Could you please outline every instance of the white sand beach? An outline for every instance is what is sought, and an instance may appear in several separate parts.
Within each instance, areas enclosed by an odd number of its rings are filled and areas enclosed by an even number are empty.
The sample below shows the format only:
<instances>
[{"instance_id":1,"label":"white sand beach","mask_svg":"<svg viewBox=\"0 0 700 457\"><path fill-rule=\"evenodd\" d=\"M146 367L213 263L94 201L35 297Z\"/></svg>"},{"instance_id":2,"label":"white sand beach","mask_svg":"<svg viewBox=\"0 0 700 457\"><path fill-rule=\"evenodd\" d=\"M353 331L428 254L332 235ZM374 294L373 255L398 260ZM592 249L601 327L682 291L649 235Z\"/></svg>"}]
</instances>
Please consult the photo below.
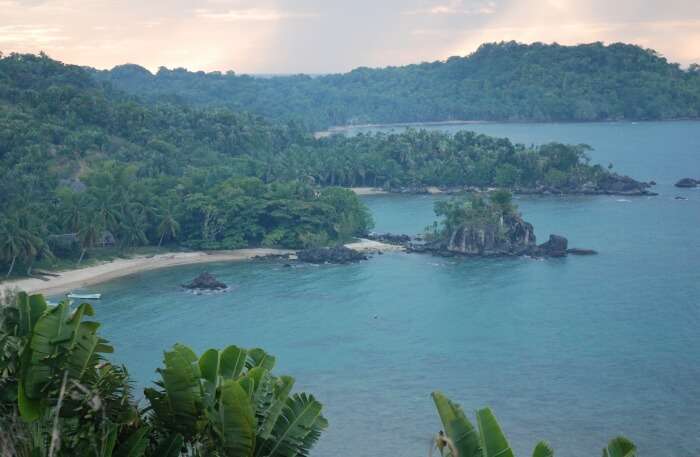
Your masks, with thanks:
<instances>
[{"instance_id":1,"label":"white sand beach","mask_svg":"<svg viewBox=\"0 0 700 457\"><path fill-rule=\"evenodd\" d=\"M257 248L235 250L203 252L182 252L161 254L150 256L137 256L126 259L118 259L87 267L78 269L54 272L58 276L49 276L45 280L37 278L29 278L10 281L0 283L0 296L6 289L17 289L36 294L53 295L87 287L99 283L149 270L192 264L249 260L257 256L290 254L296 252L292 250ZM368 252L403 250L401 247L364 239L345 245L352 249Z\"/></svg>"},{"instance_id":2,"label":"white sand beach","mask_svg":"<svg viewBox=\"0 0 700 457\"><path fill-rule=\"evenodd\" d=\"M366 187L354 187L350 188L357 196L379 195L388 194L387 191L380 188Z\"/></svg>"}]
</instances>

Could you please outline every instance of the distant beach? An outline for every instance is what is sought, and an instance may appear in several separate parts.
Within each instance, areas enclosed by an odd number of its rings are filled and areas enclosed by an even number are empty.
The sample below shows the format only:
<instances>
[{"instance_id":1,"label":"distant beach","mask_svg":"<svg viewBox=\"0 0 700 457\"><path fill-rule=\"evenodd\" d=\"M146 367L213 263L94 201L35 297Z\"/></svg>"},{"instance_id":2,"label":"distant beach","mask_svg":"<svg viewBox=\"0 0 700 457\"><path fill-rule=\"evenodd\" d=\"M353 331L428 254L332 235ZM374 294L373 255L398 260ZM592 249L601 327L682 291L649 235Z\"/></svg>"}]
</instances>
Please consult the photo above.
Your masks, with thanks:
<instances>
[{"instance_id":1,"label":"distant beach","mask_svg":"<svg viewBox=\"0 0 700 457\"><path fill-rule=\"evenodd\" d=\"M126 259L118 259L83 268L53 272L58 276L48 276L46 280L37 278L27 278L4 282L0 282L0 295L7 289L16 289L35 294L54 295L83 288L114 279L146 271L177 266L203 263L240 261L249 260L258 256L291 254L297 252L292 250L261 248L206 252L202 251L169 253L150 256L137 256ZM401 250L401 247L363 239L346 245L352 249L369 252L378 251Z\"/></svg>"},{"instance_id":2,"label":"distant beach","mask_svg":"<svg viewBox=\"0 0 700 457\"><path fill-rule=\"evenodd\" d=\"M359 196L377 195L388 194L387 191L380 188L368 187L353 187L349 189Z\"/></svg>"}]
</instances>

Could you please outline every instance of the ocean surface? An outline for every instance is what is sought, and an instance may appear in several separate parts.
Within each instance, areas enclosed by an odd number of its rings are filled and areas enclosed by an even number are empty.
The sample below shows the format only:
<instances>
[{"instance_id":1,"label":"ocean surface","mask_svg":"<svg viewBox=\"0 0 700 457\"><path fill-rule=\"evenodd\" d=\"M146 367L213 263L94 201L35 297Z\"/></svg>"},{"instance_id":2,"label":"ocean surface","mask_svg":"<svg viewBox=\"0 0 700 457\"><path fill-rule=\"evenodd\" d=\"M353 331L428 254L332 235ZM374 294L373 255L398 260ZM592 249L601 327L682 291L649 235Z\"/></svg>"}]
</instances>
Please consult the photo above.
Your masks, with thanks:
<instances>
[{"instance_id":1,"label":"ocean surface","mask_svg":"<svg viewBox=\"0 0 700 457\"><path fill-rule=\"evenodd\" d=\"M429 127L451 131L470 129L530 144L557 141L592 145L592 160L642 180L656 180L658 197L521 197L516 200L526 220L533 223L540 242L552 233L568 236L571 246L598 249L598 256L557 259L446 259L416 254L388 253L351 266L304 266L284 269L281 265L251 262L189 266L144 273L96 286L106 297L95 305L103 333L117 348L114 360L127 364L139 387L150 384L162 359L162 350L179 341L199 351L231 344L262 347L278 357L277 373L296 377L296 390L310 391L323 402L330 426L313 452L316 457L427 456L430 437L441 428L429 393L439 389L463 406L470 416L477 407L492 406L518 456L529 456L537 440L549 440L558 456L585 457L599 455L606 441L622 433L637 443L641 455L679 457L700 456L700 189L675 189L672 183L683 177L700 178L700 122L547 124L483 124ZM377 196L365 198L376 219L376 230L415 234L433 221L433 196ZM234 287L231 292L218 295L189 295L177 286L206 269Z\"/></svg>"}]
</instances>

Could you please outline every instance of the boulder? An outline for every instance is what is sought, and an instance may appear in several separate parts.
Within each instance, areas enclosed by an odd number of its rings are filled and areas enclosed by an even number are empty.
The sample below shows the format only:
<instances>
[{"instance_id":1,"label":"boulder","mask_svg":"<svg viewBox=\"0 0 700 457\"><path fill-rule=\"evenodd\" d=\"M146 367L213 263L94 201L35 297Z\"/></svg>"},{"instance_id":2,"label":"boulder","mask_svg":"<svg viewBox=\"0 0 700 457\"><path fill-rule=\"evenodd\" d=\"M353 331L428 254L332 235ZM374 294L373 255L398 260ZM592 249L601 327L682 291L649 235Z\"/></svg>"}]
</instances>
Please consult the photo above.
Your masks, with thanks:
<instances>
[{"instance_id":1,"label":"boulder","mask_svg":"<svg viewBox=\"0 0 700 457\"><path fill-rule=\"evenodd\" d=\"M227 285L217 280L214 276L207 272L203 272L189 283L181 285L184 288L194 290L222 290L227 288Z\"/></svg>"},{"instance_id":2,"label":"boulder","mask_svg":"<svg viewBox=\"0 0 700 457\"><path fill-rule=\"evenodd\" d=\"M343 264L360 261L361 260L367 260L367 256L361 252L351 249L341 245L329 248L310 248L299 251L297 255L299 261L310 263L319 264L328 263Z\"/></svg>"},{"instance_id":3,"label":"boulder","mask_svg":"<svg viewBox=\"0 0 700 457\"><path fill-rule=\"evenodd\" d=\"M619 175L615 173L612 173L601 178L598 182L598 189L599 193L603 193L623 195L656 195L656 194L647 190L652 184L637 181L628 176Z\"/></svg>"},{"instance_id":4,"label":"boulder","mask_svg":"<svg viewBox=\"0 0 700 457\"><path fill-rule=\"evenodd\" d=\"M675 183L675 186L681 188L691 188L700 186L700 180L698 180L690 178L684 178Z\"/></svg>"},{"instance_id":5,"label":"boulder","mask_svg":"<svg viewBox=\"0 0 700 457\"><path fill-rule=\"evenodd\" d=\"M567 254L568 245L568 241L565 237L557 235L551 234L548 241L539 245L537 248L539 255L547 256L552 257L561 257Z\"/></svg>"}]
</instances>

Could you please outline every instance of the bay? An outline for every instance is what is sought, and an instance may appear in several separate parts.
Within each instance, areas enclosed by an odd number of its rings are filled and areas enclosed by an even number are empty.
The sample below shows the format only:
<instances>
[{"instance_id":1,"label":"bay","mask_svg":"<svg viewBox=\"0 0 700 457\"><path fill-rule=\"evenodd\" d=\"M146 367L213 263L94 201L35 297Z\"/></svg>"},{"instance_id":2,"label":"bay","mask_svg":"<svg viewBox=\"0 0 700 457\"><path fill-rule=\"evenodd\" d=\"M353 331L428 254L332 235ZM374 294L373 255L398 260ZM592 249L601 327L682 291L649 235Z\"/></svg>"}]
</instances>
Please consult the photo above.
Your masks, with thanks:
<instances>
[{"instance_id":1,"label":"bay","mask_svg":"<svg viewBox=\"0 0 700 457\"><path fill-rule=\"evenodd\" d=\"M544 260L524 259L446 259L414 254L385 254L351 266L302 266L293 268L255 262L201 265L147 272L98 286L105 298L96 305L97 317L103 324L102 332L116 347L115 361L126 363L140 388L152 383L164 349L180 341L198 350L231 344L262 347L279 357L276 372L295 376L298 389L310 391L322 401L331 425L312 454L318 456L427 455L430 437L441 428L429 395L432 390L441 389L469 412L484 406L492 406L518 455L529 455L538 439L549 440L558 454L579 457L598 455L608 439L623 433L637 443L642 455L687 456L700 454L700 382L700 189L675 189L672 183L685 176L700 178L700 122L661 123L519 124L481 124L428 126L449 131L466 128L528 144L555 141L591 144L591 160L642 180L657 180L657 197L522 197L515 199L526 219L534 224L540 242L553 232L567 236L572 246L597 249L599 256ZM376 230L414 234L433 221L434 196L369 196L365 199L376 219ZM198 296L184 293L178 286L205 268L234 287L230 293Z\"/></svg>"}]
</instances>

